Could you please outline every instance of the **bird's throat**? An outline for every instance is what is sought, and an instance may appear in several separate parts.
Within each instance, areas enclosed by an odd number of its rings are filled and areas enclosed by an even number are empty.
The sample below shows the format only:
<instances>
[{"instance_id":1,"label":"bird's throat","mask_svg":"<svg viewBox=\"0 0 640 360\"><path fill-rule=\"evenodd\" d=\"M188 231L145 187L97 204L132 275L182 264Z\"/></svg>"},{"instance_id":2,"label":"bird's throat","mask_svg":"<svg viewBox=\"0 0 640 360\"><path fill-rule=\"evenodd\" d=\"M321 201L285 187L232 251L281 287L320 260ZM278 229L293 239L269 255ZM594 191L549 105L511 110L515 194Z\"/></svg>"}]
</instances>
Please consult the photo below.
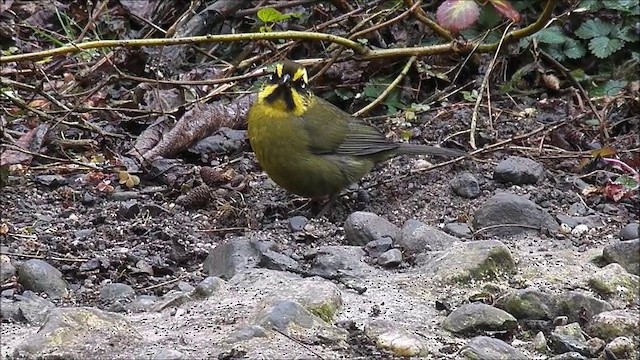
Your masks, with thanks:
<instances>
[{"instance_id":1,"label":"bird's throat","mask_svg":"<svg viewBox=\"0 0 640 360\"><path fill-rule=\"evenodd\" d=\"M278 86L272 85L264 88L259 95L259 97L265 104L269 106L275 111L277 111L300 116L306 111L309 103L309 97L304 96L287 86Z\"/></svg>"}]
</instances>

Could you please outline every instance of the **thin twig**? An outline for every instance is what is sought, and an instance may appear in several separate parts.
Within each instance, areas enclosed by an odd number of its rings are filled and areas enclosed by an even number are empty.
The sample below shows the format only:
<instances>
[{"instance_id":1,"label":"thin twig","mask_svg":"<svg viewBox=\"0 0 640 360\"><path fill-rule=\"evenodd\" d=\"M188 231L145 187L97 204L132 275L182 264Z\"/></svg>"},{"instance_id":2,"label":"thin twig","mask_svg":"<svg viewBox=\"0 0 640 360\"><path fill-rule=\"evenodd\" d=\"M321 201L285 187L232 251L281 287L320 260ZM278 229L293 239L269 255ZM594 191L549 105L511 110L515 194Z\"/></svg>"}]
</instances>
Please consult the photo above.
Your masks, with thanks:
<instances>
[{"instance_id":1,"label":"thin twig","mask_svg":"<svg viewBox=\"0 0 640 360\"><path fill-rule=\"evenodd\" d=\"M20 253L0 252L0 255L14 256L19 257L39 259L53 260L57 261L76 262L85 262L89 261L89 259L81 258L68 258L52 256L26 254Z\"/></svg>"},{"instance_id":2,"label":"thin twig","mask_svg":"<svg viewBox=\"0 0 640 360\"><path fill-rule=\"evenodd\" d=\"M27 154L37 157L60 162L65 163L70 163L98 171L102 171L103 169L90 164L85 163L71 159L64 159L50 156L38 153L33 152L22 148L18 146L10 144L4 144L3 146L10 149Z\"/></svg>"},{"instance_id":3,"label":"thin twig","mask_svg":"<svg viewBox=\"0 0 640 360\"><path fill-rule=\"evenodd\" d=\"M326 359L312 349L300 341L292 337L281 331L275 327L272 327L271 329L285 337L290 340L296 343L314 355L319 359L321 360L325 360Z\"/></svg>"},{"instance_id":4,"label":"thin twig","mask_svg":"<svg viewBox=\"0 0 640 360\"><path fill-rule=\"evenodd\" d=\"M402 80L406 75L416 60L418 56L412 56L407 62L402 70L394 80L376 99L366 106L355 113L353 115L357 117L367 112L380 103L388 96L391 92Z\"/></svg>"},{"instance_id":5,"label":"thin twig","mask_svg":"<svg viewBox=\"0 0 640 360\"><path fill-rule=\"evenodd\" d=\"M477 149L475 139L477 123L478 115L478 110L482 99L482 95L485 89L488 89L488 84L491 73L495 65L498 55L500 52L503 43L502 43L512 23L505 27L505 28L498 47L495 52L494 56L488 67L486 72L477 97L474 109L472 113L472 117L470 129L470 137L469 142L471 146L474 150Z\"/></svg>"}]
</instances>

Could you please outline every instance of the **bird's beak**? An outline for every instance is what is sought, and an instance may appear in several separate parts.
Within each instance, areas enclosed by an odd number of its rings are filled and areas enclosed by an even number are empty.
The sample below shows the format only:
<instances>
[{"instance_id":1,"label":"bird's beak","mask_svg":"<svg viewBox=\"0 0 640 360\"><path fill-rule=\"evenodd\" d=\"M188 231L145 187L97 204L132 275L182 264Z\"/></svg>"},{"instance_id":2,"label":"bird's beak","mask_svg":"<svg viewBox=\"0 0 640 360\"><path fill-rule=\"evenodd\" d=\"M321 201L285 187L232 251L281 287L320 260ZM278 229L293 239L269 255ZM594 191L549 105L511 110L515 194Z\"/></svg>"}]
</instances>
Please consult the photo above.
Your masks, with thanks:
<instances>
[{"instance_id":1,"label":"bird's beak","mask_svg":"<svg viewBox=\"0 0 640 360\"><path fill-rule=\"evenodd\" d=\"M285 74L280 78L279 85L285 85L289 83L291 79L291 76L289 74Z\"/></svg>"}]
</instances>

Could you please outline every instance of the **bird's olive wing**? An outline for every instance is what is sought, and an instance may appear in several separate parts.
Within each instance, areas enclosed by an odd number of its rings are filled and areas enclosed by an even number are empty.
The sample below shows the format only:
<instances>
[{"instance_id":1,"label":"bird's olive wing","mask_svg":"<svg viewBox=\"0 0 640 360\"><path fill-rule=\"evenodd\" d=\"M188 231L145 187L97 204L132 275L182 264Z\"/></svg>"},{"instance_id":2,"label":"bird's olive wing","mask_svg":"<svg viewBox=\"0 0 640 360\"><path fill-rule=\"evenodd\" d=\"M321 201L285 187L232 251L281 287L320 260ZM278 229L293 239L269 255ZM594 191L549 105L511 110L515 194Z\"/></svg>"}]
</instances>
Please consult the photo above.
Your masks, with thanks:
<instances>
[{"instance_id":1,"label":"bird's olive wing","mask_svg":"<svg viewBox=\"0 0 640 360\"><path fill-rule=\"evenodd\" d=\"M399 146L395 143L390 141L375 128L362 120L354 117L321 98L316 98L317 103L304 115L304 124L310 139L309 146L311 152L318 154L332 154L360 156L370 155L394 149Z\"/></svg>"}]
</instances>

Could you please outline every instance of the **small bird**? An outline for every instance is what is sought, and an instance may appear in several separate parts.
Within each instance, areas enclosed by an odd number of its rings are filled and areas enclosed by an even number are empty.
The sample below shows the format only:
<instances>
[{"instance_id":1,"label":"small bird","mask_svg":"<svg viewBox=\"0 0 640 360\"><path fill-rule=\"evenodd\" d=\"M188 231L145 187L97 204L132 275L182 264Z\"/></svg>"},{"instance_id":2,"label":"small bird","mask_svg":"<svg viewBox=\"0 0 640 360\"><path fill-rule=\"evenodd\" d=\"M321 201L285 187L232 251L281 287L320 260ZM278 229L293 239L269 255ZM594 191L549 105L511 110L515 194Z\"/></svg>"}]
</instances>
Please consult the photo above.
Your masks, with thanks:
<instances>
[{"instance_id":1,"label":"small bird","mask_svg":"<svg viewBox=\"0 0 640 360\"><path fill-rule=\"evenodd\" d=\"M248 132L250 143L260 165L277 184L295 194L305 197L316 198L328 195L335 197L345 188L359 180L371 171L376 164L403 154L413 155L424 154L449 157L466 156L465 152L431 146L395 142L388 139L374 127L340 109L329 102L313 94L309 87L307 72L300 64L288 60L276 63L274 72L259 92L257 99L248 112Z\"/></svg>"}]
</instances>

